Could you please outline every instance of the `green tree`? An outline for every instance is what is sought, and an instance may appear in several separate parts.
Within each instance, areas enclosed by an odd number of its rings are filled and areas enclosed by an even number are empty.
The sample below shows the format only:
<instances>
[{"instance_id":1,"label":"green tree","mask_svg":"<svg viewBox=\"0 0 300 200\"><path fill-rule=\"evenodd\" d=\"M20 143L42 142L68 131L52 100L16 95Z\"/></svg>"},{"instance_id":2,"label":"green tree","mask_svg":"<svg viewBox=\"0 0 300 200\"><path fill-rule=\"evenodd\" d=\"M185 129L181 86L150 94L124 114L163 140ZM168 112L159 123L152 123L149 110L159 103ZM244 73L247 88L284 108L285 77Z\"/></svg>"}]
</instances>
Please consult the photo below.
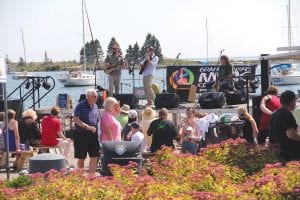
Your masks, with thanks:
<instances>
[{"instance_id":1,"label":"green tree","mask_svg":"<svg viewBox=\"0 0 300 200\"><path fill-rule=\"evenodd\" d=\"M50 59L48 58L47 51L45 51L44 54L44 65L47 65L48 64Z\"/></svg>"},{"instance_id":2,"label":"green tree","mask_svg":"<svg viewBox=\"0 0 300 200\"><path fill-rule=\"evenodd\" d=\"M140 54L144 59L147 49L148 48L151 46L155 49L154 50L155 53L159 58L160 63L163 59L162 51L159 40L155 37L156 36L151 34L151 33L148 33L146 37L145 41L141 49Z\"/></svg>"},{"instance_id":3,"label":"green tree","mask_svg":"<svg viewBox=\"0 0 300 200\"><path fill-rule=\"evenodd\" d=\"M110 41L107 49L107 53L109 54L113 53L112 52L113 45L117 43L118 45L117 39L116 41L115 37L112 37Z\"/></svg>"},{"instance_id":4,"label":"green tree","mask_svg":"<svg viewBox=\"0 0 300 200\"><path fill-rule=\"evenodd\" d=\"M140 49L140 48L137 42L136 42L132 48L132 45L129 45L128 49L127 49L125 58L127 61L129 65L129 66L133 66L139 64L141 62Z\"/></svg>"},{"instance_id":5,"label":"green tree","mask_svg":"<svg viewBox=\"0 0 300 200\"><path fill-rule=\"evenodd\" d=\"M86 43L85 46L85 48L82 47L80 51L80 63L83 64L85 59L84 56L84 51L85 49L86 62L89 64L95 64L98 56L99 62L103 62L103 58L104 54L101 46L99 40L95 39L97 40L91 40L91 41ZM97 54L96 56L96 51L97 53Z\"/></svg>"},{"instance_id":6,"label":"green tree","mask_svg":"<svg viewBox=\"0 0 300 200\"><path fill-rule=\"evenodd\" d=\"M18 66L22 67L27 65L26 64L23 58L21 56L18 63Z\"/></svg>"}]
</instances>

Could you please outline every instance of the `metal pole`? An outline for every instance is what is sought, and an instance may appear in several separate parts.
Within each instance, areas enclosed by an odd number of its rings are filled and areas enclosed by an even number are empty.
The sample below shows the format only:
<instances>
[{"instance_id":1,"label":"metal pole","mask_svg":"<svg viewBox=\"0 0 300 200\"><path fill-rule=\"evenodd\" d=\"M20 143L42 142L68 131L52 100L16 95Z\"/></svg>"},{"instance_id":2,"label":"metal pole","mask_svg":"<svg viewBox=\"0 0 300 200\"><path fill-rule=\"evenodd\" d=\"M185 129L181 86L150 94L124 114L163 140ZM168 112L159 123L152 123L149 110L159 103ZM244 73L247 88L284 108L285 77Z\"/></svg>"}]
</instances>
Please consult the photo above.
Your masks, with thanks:
<instances>
[{"instance_id":1,"label":"metal pole","mask_svg":"<svg viewBox=\"0 0 300 200\"><path fill-rule=\"evenodd\" d=\"M208 54L208 26L207 17L206 19L206 39L207 53L206 51L207 55L207 63L209 63Z\"/></svg>"},{"instance_id":2,"label":"metal pole","mask_svg":"<svg viewBox=\"0 0 300 200\"><path fill-rule=\"evenodd\" d=\"M7 180L11 179L10 178L10 174L9 161L9 141L8 124L8 114L7 109L8 111L7 98L6 83L2 83L4 84L4 103L5 119L5 126L6 142L6 166Z\"/></svg>"},{"instance_id":3,"label":"metal pole","mask_svg":"<svg viewBox=\"0 0 300 200\"><path fill-rule=\"evenodd\" d=\"M26 65L27 62L26 55L26 51L24 39L23 29L21 28L22 39L23 45L24 59Z\"/></svg>"},{"instance_id":4,"label":"metal pole","mask_svg":"<svg viewBox=\"0 0 300 200\"><path fill-rule=\"evenodd\" d=\"M82 0L82 23L83 37L83 44L84 58L84 70L86 74L86 56L85 41L85 35L84 20L84 0Z\"/></svg>"},{"instance_id":5,"label":"metal pole","mask_svg":"<svg viewBox=\"0 0 300 200\"><path fill-rule=\"evenodd\" d=\"M269 68L270 62L271 61L262 59L261 62L261 95L265 95L263 94L268 90L270 83L270 79ZM261 57L269 55L270 54L261 54Z\"/></svg>"},{"instance_id":6,"label":"metal pole","mask_svg":"<svg viewBox=\"0 0 300 200\"><path fill-rule=\"evenodd\" d=\"M290 0L288 0L287 12L288 26L288 47L291 47L292 43L291 40L292 42L292 38L291 25L291 15L290 11L291 13L290 6L291 8L290 4Z\"/></svg>"}]
</instances>

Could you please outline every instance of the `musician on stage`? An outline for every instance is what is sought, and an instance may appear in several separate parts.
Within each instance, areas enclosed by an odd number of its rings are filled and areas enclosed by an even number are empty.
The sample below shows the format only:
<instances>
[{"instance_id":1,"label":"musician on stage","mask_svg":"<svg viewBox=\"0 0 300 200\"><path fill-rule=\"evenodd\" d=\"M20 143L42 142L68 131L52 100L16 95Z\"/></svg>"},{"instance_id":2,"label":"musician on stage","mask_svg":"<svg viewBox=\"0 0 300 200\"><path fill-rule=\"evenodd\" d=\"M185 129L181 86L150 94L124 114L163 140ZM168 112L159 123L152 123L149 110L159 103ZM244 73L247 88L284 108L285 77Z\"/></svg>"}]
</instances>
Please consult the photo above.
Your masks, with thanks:
<instances>
[{"instance_id":1,"label":"musician on stage","mask_svg":"<svg viewBox=\"0 0 300 200\"><path fill-rule=\"evenodd\" d=\"M105 74L106 72L109 76L109 96L113 96L114 92L116 93L114 94L119 94L120 86L121 72L122 68L126 68L126 64L123 59L120 49L119 44L115 43L117 44L114 44L112 50L112 54L107 56L105 59Z\"/></svg>"},{"instance_id":2,"label":"musician on stage","mask_svg":"<svg viewBox=\"0 0 300 200\"><path fill-rule=\"evenodd\" d=\"M227 90L231 87L233 86L233 66L230 62L228 57L226 55L222 55L220 58L221 65L219 68L217 79L217 85L219 84L218 92L223 92Z\"/></svg>"},{"instance_id":3,"label":"musician on stage","mask_svg":"<svg viewBox=\"0 0 300 200\"><path fill-rule=\"evenodd\" d=\"M144 60L142 61L141 66L140 74L143 74L143 82L145 94L146 98L148 102L146 105L147 106L153 107L154 106L154 102L155 96L154 92L152 89L152 81L155 74L155 70L156 70L159 59L154 53L154 49L153 47L149 47L147 50L147 53Z\"/></svg>"}]
</instances>

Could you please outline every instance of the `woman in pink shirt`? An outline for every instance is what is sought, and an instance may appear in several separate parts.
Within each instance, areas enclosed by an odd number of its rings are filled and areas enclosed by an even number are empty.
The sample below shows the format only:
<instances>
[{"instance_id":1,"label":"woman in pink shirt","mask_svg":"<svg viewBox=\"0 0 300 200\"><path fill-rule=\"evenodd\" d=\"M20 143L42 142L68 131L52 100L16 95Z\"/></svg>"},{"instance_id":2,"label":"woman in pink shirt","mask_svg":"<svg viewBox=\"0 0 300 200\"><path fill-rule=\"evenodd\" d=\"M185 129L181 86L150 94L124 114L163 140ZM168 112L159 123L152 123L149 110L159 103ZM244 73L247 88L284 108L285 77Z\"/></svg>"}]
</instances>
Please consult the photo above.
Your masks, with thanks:
<instances>
[{"instance_id":1,"label":"woman in pink shirt","mask_svg":"<svg viewBox=\"0 0 300 200\"><path fill-rule=\"evenodd\" d=\"M121 141L121 125L117 120L115 117L119 107L120 106L118 101L114 98L113 97L109 97L105 100L104 105L104 110L105 110L102 114L100 122L101 135L100 136L100 141Z\"/></svg>"}]
</instances>

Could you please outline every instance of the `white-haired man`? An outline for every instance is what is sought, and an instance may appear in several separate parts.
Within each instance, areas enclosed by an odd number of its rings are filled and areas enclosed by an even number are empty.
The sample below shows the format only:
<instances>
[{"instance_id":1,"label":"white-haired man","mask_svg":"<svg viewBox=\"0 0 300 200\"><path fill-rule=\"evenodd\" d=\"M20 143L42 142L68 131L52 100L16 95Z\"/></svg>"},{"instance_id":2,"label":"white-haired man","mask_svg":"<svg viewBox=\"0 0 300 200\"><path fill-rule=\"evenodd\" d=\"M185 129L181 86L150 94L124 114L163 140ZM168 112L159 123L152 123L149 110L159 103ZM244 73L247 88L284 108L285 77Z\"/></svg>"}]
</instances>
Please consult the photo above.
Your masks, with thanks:
<instances>
[{"instance_id":1,"label":"white-haired man","mask_svg":"<svg viewBox=\"0 0 300 200\"><path fill-rule=\"evenodd\" d=\"M86 97L87 99L78 103L74 111L74 115L75 131L74 140L75 156L78 160L78 168L84 168L84 162L88 153L90 158L89 167L89 173L93 175L96 171L99 154L99 143L97 131L97 124L99 120L99 112L98 107L96 103L98 95L95 89L88 89L86 92Z\"/></svg>"}]
</instances>

